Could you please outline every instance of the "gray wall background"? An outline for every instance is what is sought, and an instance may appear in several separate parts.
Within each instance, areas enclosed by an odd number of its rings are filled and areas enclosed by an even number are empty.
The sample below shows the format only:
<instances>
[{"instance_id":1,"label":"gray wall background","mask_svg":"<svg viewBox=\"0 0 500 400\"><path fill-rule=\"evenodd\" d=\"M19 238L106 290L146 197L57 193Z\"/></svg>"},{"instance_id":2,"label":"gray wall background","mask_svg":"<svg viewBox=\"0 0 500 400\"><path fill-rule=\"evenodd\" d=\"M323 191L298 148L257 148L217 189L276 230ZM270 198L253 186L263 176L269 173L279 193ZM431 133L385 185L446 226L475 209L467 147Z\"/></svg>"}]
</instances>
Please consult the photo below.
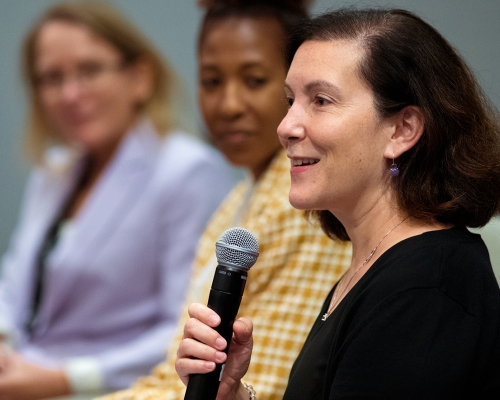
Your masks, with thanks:
<instances>
[{"instance_id":1,"label":"gray wall background","mask_svg":"<svg viewBox=\"0 0 500 400\"><path fill-rule=\"evenodd\" d=\"M21 134L24 126L25 96L19 73L19 50L23 37L36 17L55 0L0 0L0 191L0 255L6 250L11 232L15 224L29 167L23 156L21 148ZM313 14L346 5L377 5L403 8L416 12L440 31L463 55L476 74L487 95L500 109L500 12L500 0L426 0L356 1L316 0L312 9ZM196 6L196 0L109 0L145 34L168 59L180 75L187 90L192 111L191 126L203 130L196 108L196 64L195 43L201 12Z\"/></svg>"}]
</instances>

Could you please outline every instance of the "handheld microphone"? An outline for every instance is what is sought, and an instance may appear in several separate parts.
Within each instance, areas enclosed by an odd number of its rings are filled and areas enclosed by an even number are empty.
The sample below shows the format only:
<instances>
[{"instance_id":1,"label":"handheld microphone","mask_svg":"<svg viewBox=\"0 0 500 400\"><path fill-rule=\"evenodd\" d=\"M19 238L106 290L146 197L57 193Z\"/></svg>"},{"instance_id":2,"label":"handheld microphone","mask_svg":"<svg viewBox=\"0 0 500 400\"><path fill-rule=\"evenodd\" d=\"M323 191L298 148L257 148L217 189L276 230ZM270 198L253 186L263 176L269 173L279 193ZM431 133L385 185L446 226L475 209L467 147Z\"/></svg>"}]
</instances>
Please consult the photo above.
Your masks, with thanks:
<instances>
[{"instance_id":1,"label":"handheld microphone","mask_svg":"<svg viewBox=\"0 0 500 400\"><path fill-rule=\"evenodd\" d=\"M221 323L215 329L226 341L228 345L224 351L227 353L232 336L232 327L240 305L247 278L247 272L255 263L259 254L259 245L257 240L251 232L243 228L230 228L224 232L216 243L216 257L218 262L207 305L221 317ZM215 370L206 374L194 374L190 376L184 400L215 400L223 370L223 364L216 364Z\"/></svg>"}]
</instances>

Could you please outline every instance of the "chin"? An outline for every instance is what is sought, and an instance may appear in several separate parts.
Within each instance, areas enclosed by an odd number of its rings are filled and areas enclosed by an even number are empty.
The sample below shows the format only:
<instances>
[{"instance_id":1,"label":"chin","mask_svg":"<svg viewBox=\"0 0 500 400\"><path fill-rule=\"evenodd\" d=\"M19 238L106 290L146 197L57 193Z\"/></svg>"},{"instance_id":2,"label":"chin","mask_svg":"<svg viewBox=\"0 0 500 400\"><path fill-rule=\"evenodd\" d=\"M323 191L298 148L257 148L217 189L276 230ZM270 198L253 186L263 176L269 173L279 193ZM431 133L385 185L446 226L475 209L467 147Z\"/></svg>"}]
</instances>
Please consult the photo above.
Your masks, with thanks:
<instances>
[{"instance_id":1,"label":"chin","mask_svg":"<svg viewBox=\"0 0 500 400\"><path fill-rule=\"evenodd\" d=\"M304 190L294 190L293 185L289 193L289 201L292 206L297 209L302 210L324 210L329 208L327 199L320 195L310 195L314 191L310 188L304 188Z\"/></svg>"},{"instance_id":2,"label":"chin","mask_svg":"<svg viewBox=\"0 0 500 400\"><path fill-rule=\"evenodd\" d=\"M93 142L95 139L96 133L95 135L96 129L93 129L86 124L86 125L77 126L73 126L61 131L66 133L66 137L69 141L74 142L80 143L83 145L87 144L87 142Z\"/></svg>"},{"instance_id":3,"label":"chin","mask_svg":"<svg viewBox=\"0 0 500 400\"><path fill-rule=\"evenodd\" d=\"M290 204L295 208L301 210L311 210L315 208L311 206L311 202L306 199L301 198L290 194L289 199Z\"/></svg>"}]
</instances>

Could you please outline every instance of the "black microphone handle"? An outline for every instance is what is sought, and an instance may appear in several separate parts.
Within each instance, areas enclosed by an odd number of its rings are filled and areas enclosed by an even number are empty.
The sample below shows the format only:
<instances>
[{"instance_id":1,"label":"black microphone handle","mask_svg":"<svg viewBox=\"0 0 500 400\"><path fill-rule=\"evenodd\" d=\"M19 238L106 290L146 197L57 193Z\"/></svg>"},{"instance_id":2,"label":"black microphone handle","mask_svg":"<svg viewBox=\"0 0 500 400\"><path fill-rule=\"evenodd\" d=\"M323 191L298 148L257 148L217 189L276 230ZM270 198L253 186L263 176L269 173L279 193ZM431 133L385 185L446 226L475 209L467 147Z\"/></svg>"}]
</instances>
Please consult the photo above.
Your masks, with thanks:
<instances>
[{"instance_id":1,"label":"black microphone handle","mask_svg":"<svg viewBox=\"0 0 500 400\"><path fill-rule=\"evenodd\" d=\"M233 332L232 327L238 311L240 304L247 277L247 272L242 270L224 267L225 266L217 266L207 306L216 312L221 317L221 323L215 329L226 341L228 345L224 351L227 353L232 337ZM183 400L215 400L217 393L223 369L223 364L216 364L215 370L206 374L191 374L185 395Z\"/></svg>"}]
</instances>

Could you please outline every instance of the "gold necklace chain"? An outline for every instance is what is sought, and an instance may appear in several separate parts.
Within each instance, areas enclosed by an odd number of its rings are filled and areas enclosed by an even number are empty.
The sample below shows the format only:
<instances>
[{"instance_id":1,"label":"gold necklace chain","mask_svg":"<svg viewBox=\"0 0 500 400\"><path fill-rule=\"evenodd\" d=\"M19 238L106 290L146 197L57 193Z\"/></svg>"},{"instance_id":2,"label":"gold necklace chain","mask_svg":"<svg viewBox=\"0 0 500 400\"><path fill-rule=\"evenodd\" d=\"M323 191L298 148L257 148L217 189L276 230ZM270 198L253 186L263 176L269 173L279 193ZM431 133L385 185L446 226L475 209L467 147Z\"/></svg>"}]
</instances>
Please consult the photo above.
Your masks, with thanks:
<instances>
[{"instance_id":1,"label":"gold necklace chain","mask_svg":"<svg viewBox=\"0 0 500 400\"><path fill-rule=\"evenodd\" d=\"M342 291L338 297L336 293L339 287L343 280L343 277L339 283L339 284L334 292L332 300L330 305L326 313L322 317L322 321L326 321L326 320L334 310L338 303L336 300L338 298L340 302L342 296L349 286L352 280L359 270L365 266L372 258L379 246L382 242L389 234L406 220L410 217L407 216L385 234L381 240L376 245L362 264L353 274Z\"/></svg>"}]
</instances>

